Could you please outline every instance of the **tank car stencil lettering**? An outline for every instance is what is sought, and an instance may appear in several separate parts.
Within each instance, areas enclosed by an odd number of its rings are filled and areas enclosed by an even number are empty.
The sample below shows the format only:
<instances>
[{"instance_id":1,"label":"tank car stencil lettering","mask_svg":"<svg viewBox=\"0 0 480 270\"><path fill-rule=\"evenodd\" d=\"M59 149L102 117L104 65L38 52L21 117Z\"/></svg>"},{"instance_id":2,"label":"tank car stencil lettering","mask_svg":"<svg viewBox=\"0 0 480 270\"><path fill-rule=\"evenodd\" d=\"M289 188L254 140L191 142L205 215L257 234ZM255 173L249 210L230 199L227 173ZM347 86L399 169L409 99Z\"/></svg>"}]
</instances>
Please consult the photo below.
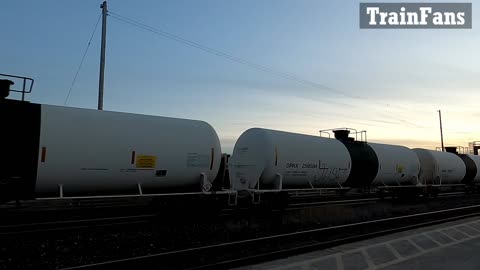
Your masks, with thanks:
<instances>
[{"instance_id":1,"label":"tank car stencil lettering","mask_svg":"<svg viewBox=\"0 0 480 270\"><path fill-rule=\"evenodd\" d=\"M136 158L136 168L155 168L156 166L156 156L150 155L138 155Z\"/></svg>"},{"instance_id":2,"label":"tank car stencil lettering","mask_svg":"<svg viewBox=\"0 0 480 270\"><path fill-rule=\"evenodd\" d=\"M335 176L334 177L334 178L338 178L338 168L333 168L331 171L331 175Z\"/></svg>"},{"instance_id":3,"label":"tank car stencil lettering","mask_svg":"<svg viewBox=\"0 0 480 270\"><path fill-rule=\"evenodd\" d=\"M202 168L209 168L211 159L209 154L205 155L204 155L197 153L188 153L187 156L187 161L186 163L187 167Z\"/></svg>"},{"instance_id":4,"label":"tank car stencil lettering","mask_svg":"<svg viewBox=\"0 0 480 270\"><path fill-rule=\"evenodd\" d=\"M319 170L325 170L323 171L328 170L330 169L325 165L325 163L322 164L320 160L319 159L319 165L320 163L319 168Z\"/></svg>"},{"instance_id":5,"label":"tank car stencil lettering","mask_svg":"<svg viewBox=\"0 0 480 270\"><path fill-rule=\"evenodd\" d=\"M248 149L250 148L246 147L241 147L243 148L239 148L238 151L240 153L244 153L248 152Z\"/></svg>"},{"instance_id":6,"label":"tank car stencil lettering","mask_svg":"<svg viewBox=\"0 0 480 270\"><path fill-rule=\"evenodd\" d=\"M307 169L315 169L317 168L317 164L313 163L303 163L302 166L302 168Z\"/></svg>"}]
</instances>

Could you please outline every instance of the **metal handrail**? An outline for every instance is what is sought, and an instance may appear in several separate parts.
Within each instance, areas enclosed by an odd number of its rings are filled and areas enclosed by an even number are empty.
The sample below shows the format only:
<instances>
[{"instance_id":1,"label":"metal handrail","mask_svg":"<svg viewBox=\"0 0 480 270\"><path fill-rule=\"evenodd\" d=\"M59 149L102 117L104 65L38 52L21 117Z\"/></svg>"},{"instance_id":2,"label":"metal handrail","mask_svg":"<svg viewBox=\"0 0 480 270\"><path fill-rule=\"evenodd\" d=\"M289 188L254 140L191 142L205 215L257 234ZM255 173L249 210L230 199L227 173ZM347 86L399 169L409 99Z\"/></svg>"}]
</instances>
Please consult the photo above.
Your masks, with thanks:
<instances>
[{"instance_id":1,"label":"metal handrail","mask_svg":"<svg viewBox=\"0 0 480 270\"><path fill-rule=\"evenodd\" d=\"M468 154L469 150L469 148L468 147L460 146L444 146L444 148L451 147L455 147L457 152L457 154ZM437 147L436 146L435 151L442 151L442 147Z\"/></svg>"},{"instance_id":2,"label":"metal handrail","mask_svg":"<svg viewBox=\"0 0 480 270\"><path fill-rule=\"evenodd\" d=\"M0 76L12 78L22 79L23 83L22 90L20 90L10 89L11 92L15 92L23 94L22 95L22 101L26 100L25 99L25 94L30 93L32 92L34 81L34 79L29 77L19 76L7 74L4 74L0 73ZM27 91L27 81L31 82L30 83L30 86Z\"/></svg>"},{"instance_id":3,"label":"metal handrail","mask_svg":"<svg viewBox=\"0 0 480 270\"><path fill-rule=\"evenodd\" d=\"M365 130L358 131L357 129L351 128L344 127L340 128L336 128L320 130L319 129L320 137L323 137L322 134L328 134L328 137L331 138L331 136L330 132L332 132L338 130L348 130L353 134L355 135L355 140L358 141L358 134L360 134L360 141L365 142L367 142L367 131Z\"/></svg>"}]
</instances>

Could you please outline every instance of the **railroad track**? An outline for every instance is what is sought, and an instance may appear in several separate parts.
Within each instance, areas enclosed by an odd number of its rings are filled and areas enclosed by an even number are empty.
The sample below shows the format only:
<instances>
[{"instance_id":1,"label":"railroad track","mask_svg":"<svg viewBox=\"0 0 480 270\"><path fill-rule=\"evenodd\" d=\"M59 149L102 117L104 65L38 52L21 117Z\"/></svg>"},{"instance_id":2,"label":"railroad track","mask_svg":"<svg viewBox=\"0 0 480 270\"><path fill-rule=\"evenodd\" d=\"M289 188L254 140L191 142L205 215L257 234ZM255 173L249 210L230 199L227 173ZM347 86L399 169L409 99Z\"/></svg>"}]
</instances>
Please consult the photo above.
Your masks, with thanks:
<instances>
[{"instance_id":1,"label":"railroad track","mask_svg":"<svg viewBox=\"0 0 480 270\"><path fill-rule=\"evenodd\" d=\"M135 224L145 223L154 221L157 216L156 212L151 214L113 216L109 217L90 218L86 217L69 220L64 220L42 221L5 224L0 225L0 236L13 236L21 234L27 234L47 232L86 229L97 227L116 226ZM361 200L348 200L328 201L313 203L305 203L293 204L285 210L299 209L316 206L336 205L359 204L374 202L377 199L365 199ZM250 208L241 208L235 209L223 209L218 216L226 216L233 215L238 212L248 212ZM50 210L54 212L59 210Z\"/></svg>"},{"instance_id":2,"label":"railroad track","mask_svg":"<svg viewBox=\"0 0 480 270\"><path fill-rule=\"evenodd\" d=\"M115 199L110 198L102 199L81 199L77 200L71 199L58 199L54 200L48 199L41 199L21 202L18 206L13 202L1 205L0 206L0 214L4 215L9 213L38 212L63 211L83 209L106 209L128 207L150 207L152 198L143 198L139 197L134 199ZM338 202L342 203L350 201L357 201L378 200L379 198L374 194L370 194L367 196L364 194L353 194L346 197L345 196L329 195L321 195L309 193L310 194L298 195L291 197L288 204L291 206L303 206L315 205L334 204ZM448 193L440 193L438 197L451 197L464 196L465 192L452 192ZM302 201L309 198L311 200ZM388 197L384 199L389 199Z\"/></svg>"},{"instance_id":3,"label":"railroad track","mask_svg":"<svg viewBox=\"0 0 480 270\"><path fill-rule=\"evenodd\" d=\"M336 226L289 233L239 241L217 244L129 258L67 268L63 269L85 269L122 268L161 269L224 269L252 264L281 258L361 240L402 231L480 215L480 205L476 205L395 217Z\"/></svg>"},{"instance_id":4,"label":"railroad track","mask_svg":"<svg viewBox=\"0 0 480 270\"><path fill-rule=\"evenodd\" d=\"M286 210L300 209L304 208L331 205L339 206L342 205L348 205L361 204L374 203L379 200L381 199L379 198L367 198L365 199L361 199L339 200L325 201L315 202L295 203L289 204Z\"/></svg>"},{"instance_id":5,"label":"railroad track","mask_svg":"<svg viewBox=\"0 0 480 270\"><path fill-rule=\"evenodd\" d=\"M47 216L43 219L31 220L25 217L19 218L17 223L11 220L5 224L0 224L0 236L12 236L22 234L28 234L45 232L75 230L80 229L87 229L97 227L116 226L145 223L154 221L158 214L152 211L135 211L136 208L130 208L126 206L115 204L116 208L109 204L108 209L118 208L116 212L111 215L105 215L102 202L100 206L94 205L94 209L100 212L91 214L90 210L85 213L64 217L59 221L60 215L54 215L50 221ZM331 206L343 206L376 203L380 198L361 198L357 199L333 200L328 200L313 202L291 203L284 210L289 211L308 208ZM224 217L235 215L237 213L248 213L251 208L236 208L222 209L218 215ZM452 197L463 196L459 193L450 193L441 195L440 197ZM68 213L68 210L55 208L47 211L49 212ZM125 213L121 213L122 206L129 210ZM39 211L41 213L48 210L42 207ZM80 213L86 209L81 208L77 209ZM92 208L86 208L88 210Z\"/></svg>"},{"instance_id":6,"label":"railroad track","mask_svg":"<svg viewBox=\"0 0 480 270\"><path fill-rule=\"evenodd\" d=\"M121 199L114 199L110 198L102 199L80 199L76 200L72 199L41 199L27 201L23 201L18 204L11 202L6 204L0 205L0 211L5 213L12 212L28 212L37 211L35 212L44 211L60 211L73 209L106 208L110 208L132 206L147 206L151 199L149 198Z\"/></svg>"},{"instance_id":7,"label":"railroad track","mask_svg":"<svg viewBox=\"0 0 480 270\"><path fill-rule=\"evenodd\" d=\"M333 205L337 206L344 205L352 205L363 204L374 203L381 200L391 200L391 198L387 197L383 199L374 196L370 198L364 198L359 196L357 199L347 199L342 200L338 198L332 198L328 200L320 201L306 202L294 203L290 203L286 209L287 210L292 210L305 208L312 207L317 207L329 205ZM448 193L442 193L438 195L439 198L443 198L460 197L465 196L465 192L452 192Z\"/></svg>"},{"instance_id":8,"label":"railroad track","mask_svg":"<svg viewBox=\"0 0 480 270\"><path fill-rule=\"evenodd\" d=\"M115 217L97 218L83 219L60 221L42 222L26 223L6 225L0 225L0 236L15 236L21 234L27 234L58 231L74 230L99 227L114 226L129 225L149 222L157 216L154 214L146 214L144 215L120 216Z\"/></svg>"}]
</instances>

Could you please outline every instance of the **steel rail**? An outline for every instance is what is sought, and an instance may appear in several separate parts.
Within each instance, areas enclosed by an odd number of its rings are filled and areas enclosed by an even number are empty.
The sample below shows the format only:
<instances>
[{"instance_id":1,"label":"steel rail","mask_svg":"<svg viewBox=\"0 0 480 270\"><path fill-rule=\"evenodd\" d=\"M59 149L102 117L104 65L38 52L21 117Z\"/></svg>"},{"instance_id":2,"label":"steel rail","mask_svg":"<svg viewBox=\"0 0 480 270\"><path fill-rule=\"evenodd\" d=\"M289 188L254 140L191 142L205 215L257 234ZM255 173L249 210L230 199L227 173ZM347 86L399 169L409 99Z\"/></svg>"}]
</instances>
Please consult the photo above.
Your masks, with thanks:
<instances>
[{"instance_id":1,"label":"steel rail","mask_svg":"<svg viewBox=\"0 0 480 270\"><path fill-rule=\"evenodd\" d=\"M148 220L155 217L155 214L148 214L144 215L120 216L114 217L71 220L61 221L45 222L27 223L3 225L0 226L0 236L11 236L21 234L34 233L52 231L57 231L75 229L91 227L108 226L148 222Z\"/></svg>"},{"instance_id":2,"label":"steel rail","mask_svg":"<svg viewBox=\"0 0 480 270\"><path fill-rule=\"evenodd\" d=\"M170 258L189 258L202 252L213 252L213 254L222 254L229 248L239 248L239 250L245 250L248 245L258 247L264 245L268 245L269 241L285 239L291 239L294 237L307 236L322 232L334 232L341 229L346 229L346 230L368 225L379 225L401 220L403 222L408 219L432 217L436 215L443 215L457 213L462 214L451 217L438 218L428 221L418 222L405 226L395 226L391 228L384 229L373 232L361 233L355 235L322 242L310 243L310 244L273 251L268 251L261 253L234 259L230 259L218 262L208 263L190 268L195 269L205 269L216 268L235 267L267 260L278 259L282 256L289 256L313 250L324 247L336 245L405 230L456 220L479 215L480 209L480 205L469 206L401 216L334 226L295 232L262 237L250 239L204 246L134 257L78 266L63 269L95 269L108 267L111 268L126 267L131 268L138 266L156 265L157 269L163 263L171 264ZM473 213L463 214L472 210L477 210Z\"/></svg>"}]
</instances>

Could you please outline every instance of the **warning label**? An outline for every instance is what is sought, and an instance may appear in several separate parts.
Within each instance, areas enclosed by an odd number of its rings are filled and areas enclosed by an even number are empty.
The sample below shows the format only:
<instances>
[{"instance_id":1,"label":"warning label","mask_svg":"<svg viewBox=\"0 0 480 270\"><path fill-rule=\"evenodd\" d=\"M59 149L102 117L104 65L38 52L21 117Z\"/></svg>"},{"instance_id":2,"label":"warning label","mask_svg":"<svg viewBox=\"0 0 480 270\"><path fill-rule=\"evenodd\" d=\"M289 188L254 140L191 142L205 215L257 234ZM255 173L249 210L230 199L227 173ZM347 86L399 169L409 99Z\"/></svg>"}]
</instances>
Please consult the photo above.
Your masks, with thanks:
<instances>
[{"instance_id":1,"label":"warning label","mask_svg":"<svg viewBox=\"0 0 480 270\"><path fill-rule=\"evenodd\" d=\"M156 156L150 155L138 155L136 158L136 168L155 168L156 166Z\"/></svg>"}]
</instances>

